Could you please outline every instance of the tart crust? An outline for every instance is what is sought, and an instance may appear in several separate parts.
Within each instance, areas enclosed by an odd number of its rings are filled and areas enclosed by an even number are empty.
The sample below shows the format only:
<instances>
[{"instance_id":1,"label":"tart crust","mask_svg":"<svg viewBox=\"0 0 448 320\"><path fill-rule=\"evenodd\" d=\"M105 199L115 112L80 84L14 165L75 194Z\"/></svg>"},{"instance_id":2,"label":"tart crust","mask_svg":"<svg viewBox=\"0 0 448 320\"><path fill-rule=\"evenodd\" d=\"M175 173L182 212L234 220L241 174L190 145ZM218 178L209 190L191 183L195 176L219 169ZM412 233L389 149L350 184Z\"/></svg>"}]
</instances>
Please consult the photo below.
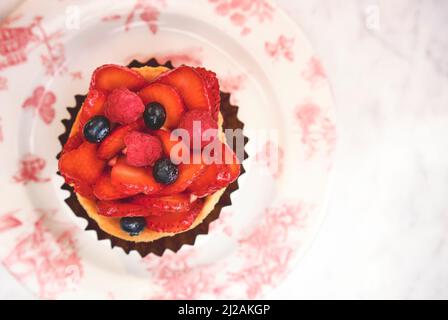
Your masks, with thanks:
<instances>
[{"instance_id":1,"label":"tart crust","mask_svg":"<svg viewBox=\"0 0 448 320\"><path fill-rule=\"evenodd\" d=\"M204 205L201 211L191 226L186 230L176 233L165 233L153 231L146 228L146 229L137 236L131 236L120 228L120 218L105 217L99 214L97 210L95 201L82 196L76 193L76 197L81 205L87 213L89 217L96 221L98 225L102 230L115 237L132 242L149 242L166 237L170 237L180 233L182 233L192 229L199 225L213 210L223 194L227 187L226 187L204 198ZM152 67L147 66L139 68L132 68L137 71L148 81L150 81L170 69L163 67ZM219 139L225 143L225 136L222 130L223 118L221 112L219 115L218 124L220 132ZM78 132L79 115L81 114L82 107L81 107L69 135L72 136Z\"/></svg>"}]
</instances>

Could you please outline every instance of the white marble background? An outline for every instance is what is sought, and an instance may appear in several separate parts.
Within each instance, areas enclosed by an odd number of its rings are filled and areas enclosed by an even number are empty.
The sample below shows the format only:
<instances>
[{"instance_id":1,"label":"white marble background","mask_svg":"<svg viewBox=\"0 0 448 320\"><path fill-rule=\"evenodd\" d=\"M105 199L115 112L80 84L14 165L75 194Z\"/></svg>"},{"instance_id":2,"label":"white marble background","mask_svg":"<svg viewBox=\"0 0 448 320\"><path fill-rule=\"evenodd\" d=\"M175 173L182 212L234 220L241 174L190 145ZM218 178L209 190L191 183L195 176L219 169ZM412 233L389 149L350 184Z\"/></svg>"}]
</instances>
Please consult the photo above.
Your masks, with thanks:
<instances>
[{"instance_id":1,"label":"white marble background","mask_svg":"<svg viewBox=\"0 0 448 320\"><path fill-rule=\"evenodd\" d=\"M327 217L312 247L288 279L266 298L301 299L448 299L448 32L448 1L442 0L276 0L280 5L299 23L312 42L323 61L334 90L337 112L339 143ZM33 298L21 287L0 267L0 298ZM5 16L20 0L2 0L0 4L0 17Z\"/></svg>"}]
</instances>

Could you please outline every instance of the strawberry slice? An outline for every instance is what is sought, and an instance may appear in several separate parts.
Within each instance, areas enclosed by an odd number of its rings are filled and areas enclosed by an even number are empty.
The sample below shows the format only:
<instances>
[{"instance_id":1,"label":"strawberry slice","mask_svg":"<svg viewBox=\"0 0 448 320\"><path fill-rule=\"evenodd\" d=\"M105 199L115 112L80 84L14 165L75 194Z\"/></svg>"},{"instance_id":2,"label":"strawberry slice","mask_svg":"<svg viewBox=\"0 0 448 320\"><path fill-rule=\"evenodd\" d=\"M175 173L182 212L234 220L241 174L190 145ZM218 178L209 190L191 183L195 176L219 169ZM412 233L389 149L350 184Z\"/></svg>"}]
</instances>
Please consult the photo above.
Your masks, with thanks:
<instances>
[{"instance_id":1,"label":"strawberry slice","mask_svg":"<svg viewBox=\"0 0 448 320\"><path fill-rule=\"evenodd\" d=\"M199 197L205 197L227 186L238 178L240 174L240 164L235 154L226 144L222 144L220 156L216 158L216 162L208 165L203 174L188 187L188 191Z\"/></svg>"},{"instance_id":2,"label":"strawberry slice","mask_svg":"<svg viewBox=\"0 0 448 320\"><path fill-rule=\"evenodd\" d=\"M146 81L142 75L134 70L118 65L108 64L100 67L95 70L93 74L90 86L91 89L96 89L108 92L118 88L126 88L132 91L138 91L146 85Z\"/></svg>"},{"instance_id":3,"label":"strawberry slice","mask_svg":"<svg viewBox=\"0 0 448 320\"><path fill-rule=\"evenodd\" d=\"M171 71L163 74L155 80L156 82L169 85L175 88L183 99L183 100L188 110L198 109L211 111L212 107L210 98L207 89L206 82L194 68L187 66L181 66Z\"/></svg>"},{"instance_id":4,"label":"strawberry slice","mask_svg":"<svg viewBox=\"0 0 448 320\"><path fill-rule=\"evenodd\" d=\"M112 169L111 174L111 179L112 183L118 187L126 192L133 193L139 193L152 194L156 193L161 190L163 186L155 181L150 168L144 168L134 167L127 164L124 158L120 158Z\"/></svg>"},{"instance_id":5,"label":"strawberry slice","mask_svg":"<svg viewBox=\"0 0 448 320\"><path fill-rule=\"evenodd\" d=\"M63 153L69 152L76 149L85 141L81 132L77 132L77 133L68 138L68 139L63 148L62 154Z\"/></svg>"},{"instance_id":6,"label":"strawberry slice","mask_svg":"<svg viewBox=\"0 0 448 320\"><path fill-rule=\"evenodd\" d=\"M83 142L78 148L63 154L59 161L59 170L63 176L69 179L78 181L89 184L94 184L101 175L106 163L105 161L98 159L96 153L97 145L87 142Z\"/></svg>"},{"instance_id":7,"label":"strawberry slice","mask_svg":"<svg viewBox=\"0 0 448 320\"><path fill-rule=\"evenodd\" d=\"M218 118L218 114L220 109L220 101L221 103L220 95L220 91L219 82L215 73L204 68L198 67L194 69L200 74L200 75L204 81L205 85L210 101L211 107L211 111L212 115L215 120Z\"/></svg>"},{"instance_id":8,"label":"strawberry slice","mask_svg":"<svg viewBox=\"0 0 448 320\"><path fill-rule=\"evenodd\" d=\"M167 130L161 129L158 130L150 132L159 138L162 144L162 148L165 155L166 156L168 157L173 161L171 162L180 163L182 158L182 148L173 149L178 143L182 143L181 139L171 140L171 132ZM189 149L186 147L185 145L185 149Z\"/></svg>"},{"instance_id":9,"label":"strawberry slice","mask_svg":"<svg viewBox=\"0 0 448 320\"><path fill-rule=\"evenodd\" d=\"M80 129L82 130L83 127L88 120L95 116L104 114L105 105L106 99L106 95L101 91L95 89L91 89L88 94L82 106L80 116Z\"/></svg>"},{"instance_id":10,"label":"strawberry slice","mask_svg":"<svg viewBox=\"0 0 448 320\"><path fill-rule=\"evenodd\" d=\"M164 188L157 193L157 195L171 195L181 193L185 191L193 182L196 179L203 173L206 168L206 165L202 163L197 164L195 163L182 163L178 166L179 174L177 180L173 183L164 187Z\"/></svg>"},{"instance_id":11,"label":"strawberry slice","mask_svg":"<svg viewBox=\"0 0 448 320\"><path fill-rule=\"evenodd\" d=\"M98 180L93 187L93 195L100 200L115 200L122 199L138 194L138 192L130 192L123 189L116 185L112 184L111 178L109 173L104 173Z\"/></svg>"},{"instance_id":12,"label":"strawberry slice","mask_svg":"<svg viewBox=\"0 0 448 320\"><path fill-rule=\"evenodd\" d=\"M157 102L162 105L165 109L166 113L166 119L164 125L164 127L171 129L177 127L184 112L185 112L185 108L181 97L175 88L161 83L152 83L140 91L138 94L142 100L145 105L152 102Z\"/></svg>"},{"instance_id":13,"label":"strawberry slice","mask_svg":"<svg viewBox=\"0 0 448 320\"><path fill-rule=\"evenodd\" d=\"M200 213L203 207L203 200L197 200L192 204L192 208L188 211L179 213L168 213L161 216L146 216L147 229L158 232L162 232L175 233L187 230L193 223Z\"/></svg>"},{"instance_id":14,"label":"strawberry slice","mask_svg":"<svg viewBox=\"0 0 448 320\"><path fill-rule=\"evenodd\" d=\"M127 217L148 216L151 212L149 209L139 205L126 202L127 201L97 201L97 210L99 214L104 216L111 217Z\"/></svg>"},{"instance_id":15,"label":"strawberry slice","mask_svg":"<svg viewBox=\"0 0 448 320\"><path fill-rule=\"evenodd\" d=\"M155 213L160 213L160 215L167 213L174 212L186 212L190 210L190 194L178 194L174 195L158 197L142 195L138 195L134 197L130 202L134 204L140 205L153 210L153 215L158 215Z\"/></svg>"},{"instance_id":16,"label":"strawberry slice","mask_svg":"<svg viewBox=\"0 0 448 320\"><path fill-rule=\"evenodd\" d=\"M144 119L140 119L135 122L128 125L118 127L108 136L103 140L99 146L98 151L98 157L101 159L108 160L116 156L119 152L125 148L125 144L124 139L126 135L135 130L142 130L145 126L143 120Z\"/></svg>"}]
</instances>

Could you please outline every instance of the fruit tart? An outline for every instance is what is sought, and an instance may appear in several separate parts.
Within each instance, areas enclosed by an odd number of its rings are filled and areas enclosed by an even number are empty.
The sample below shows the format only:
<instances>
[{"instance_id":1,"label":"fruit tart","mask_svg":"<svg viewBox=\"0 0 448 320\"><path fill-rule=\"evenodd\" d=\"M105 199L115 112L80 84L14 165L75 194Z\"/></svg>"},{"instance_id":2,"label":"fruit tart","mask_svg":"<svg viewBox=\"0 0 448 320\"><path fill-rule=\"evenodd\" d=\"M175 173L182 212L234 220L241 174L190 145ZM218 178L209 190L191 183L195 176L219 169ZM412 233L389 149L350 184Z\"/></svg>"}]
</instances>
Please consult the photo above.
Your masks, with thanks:
<instances>
[{"instance_id":1,"label":"fruit tart","mask_svg":"<svg viewBox=\"0 0 448 320\"><path fill-rule=\"evenodd\" d=\"M135 249L143 256L151 252L160 255L167 249L177 251L184 243L193 244L197 235L207 232L209 223L217 218L222 207L230 204L230 193L237 188L237 180L242 172L241 161L226 141L223 129L243 128L242 124L236 117L236 107L230 105L229 95L220 92L218 80L215 73L199 67L181 66L174 69L169 62L162 66L153 59L144 64L134 61L128 66L102 65L93 72L87 97L77 97L77 107L69 108L71 119L62 120L67 130L60 138L62 150L59 156L59 173L65 180L64 188L72 193L66 201L76 214L89 220L87 229L96 230L99 239L110 239L113 246L120 246L127 252Z\"/></svg>"}]
</instances>

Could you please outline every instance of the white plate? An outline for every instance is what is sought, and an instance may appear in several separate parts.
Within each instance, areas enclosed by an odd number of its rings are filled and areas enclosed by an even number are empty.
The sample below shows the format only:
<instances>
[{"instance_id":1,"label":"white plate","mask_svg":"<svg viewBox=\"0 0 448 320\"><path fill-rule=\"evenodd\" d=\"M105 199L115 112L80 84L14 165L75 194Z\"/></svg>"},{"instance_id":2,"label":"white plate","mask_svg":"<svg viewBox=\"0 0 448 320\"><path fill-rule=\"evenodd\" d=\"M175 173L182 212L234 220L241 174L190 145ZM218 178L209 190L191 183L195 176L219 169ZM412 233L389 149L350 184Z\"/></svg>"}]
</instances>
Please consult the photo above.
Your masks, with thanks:
<instances>
[{"instance_id":1,"label":"white plate","mask_svg":"<svg viewBox=\"0 0 448 320\"><path fill-rule=\"evenodd\" d=\"M0 260L21 283L43 298L258 298L285 277L314 235L323 216L322 210L335 142L332 98L324 71L302 32L283 12L269 1L257 0L163 0L109 1L27 1L0 27L0 151L2 161L0 173ZM94 232L84 232L85 221L76 217L63 201L69 195L60 189L63 179L56 175L57 167L56 155L60 149L57 137L64 131L60 120L69 117L65 107L74 105L74 95L87 92L91 72L98 66L107 63L127 64L133 59L144 61L151 57L194 65L203 65L219 74L222 90L232 92L232 101L240 106L239 116L245 124L250 141L247 146L250 158L244 163L247 173L240 178L240 189L232 195L233 205L224 210L207 235L199 236L195 246L185 246L177 253L167 252L162 258L151 255L143 260L135 253L126 256L120 248L110 249L109 241L98 241ZM279 165L276 171L274 152L269 155L264 150L279 150ZM278 133L268 138L263 136L263 132Z\"/></svg>"}]
</instances>

